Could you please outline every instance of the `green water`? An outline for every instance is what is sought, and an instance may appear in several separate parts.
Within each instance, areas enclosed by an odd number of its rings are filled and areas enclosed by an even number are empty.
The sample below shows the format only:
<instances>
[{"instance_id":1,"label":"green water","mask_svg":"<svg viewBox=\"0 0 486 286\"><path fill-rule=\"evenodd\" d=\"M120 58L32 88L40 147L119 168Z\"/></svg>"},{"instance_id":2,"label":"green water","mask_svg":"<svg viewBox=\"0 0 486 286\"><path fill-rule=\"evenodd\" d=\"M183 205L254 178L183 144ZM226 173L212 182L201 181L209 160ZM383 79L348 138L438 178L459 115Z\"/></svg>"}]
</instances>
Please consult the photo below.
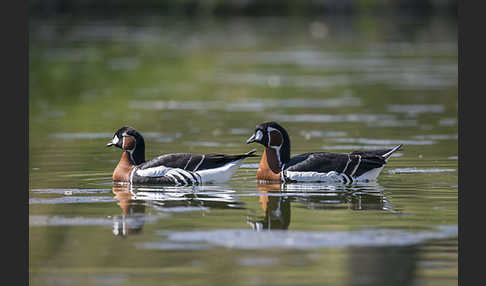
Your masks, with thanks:
<instances>
[{"instance_id":1,"label":"green water","mask_svg":"<svg viewBox=\"0 0 486 286\"><path fill-rule=\"evenodd\" d=\"M35 18L30 20L29 115L29 268L31 285L457 285L458 170L457 133L457 53L456 20L441 17L421 18L366 17L309 19L255 18L184 20L148 16L120 18ZM104 147L118 128L130 124L145 136L147 158L178 152L241 154L255 148L260 155L263 147L244 143L258 123L275 119L290 132L293 155L311 151L349 152L358 149L374 149L404 143L404 149L391 158L376 183L345 186L324 184L258 185L255 175L259 158L248 159L227 184L189 188L121 187L111 183L111 175L121 155L119 150Z\"/></svg>"}]
</instances>

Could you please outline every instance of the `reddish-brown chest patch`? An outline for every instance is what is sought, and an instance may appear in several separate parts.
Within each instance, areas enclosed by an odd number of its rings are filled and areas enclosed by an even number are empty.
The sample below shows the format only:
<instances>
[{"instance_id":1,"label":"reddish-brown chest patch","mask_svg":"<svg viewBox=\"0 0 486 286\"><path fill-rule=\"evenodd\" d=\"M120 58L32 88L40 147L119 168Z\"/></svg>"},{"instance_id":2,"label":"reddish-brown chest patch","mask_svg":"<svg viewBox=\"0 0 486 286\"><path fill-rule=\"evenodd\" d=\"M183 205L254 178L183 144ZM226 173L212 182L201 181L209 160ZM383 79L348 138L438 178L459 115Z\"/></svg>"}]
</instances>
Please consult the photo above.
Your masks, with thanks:
<instances>
[{"instance_id":1,"label":"reddish-brown chest patch","mask_svg":"<svg viewBox=\"0 0 486 286\"><path fill-rule=\"evenodd\" d=\"M130 173L134 167L135 166L131 161L128 152L123 152L120 160L113 173L112 179L116 182L129 182L130 178Z\"/></svg>"},{"instance_id":2,"label":"reddish-brown chest patch","mask_svg":"<svg viewBox=\"0 0 486 286\"><path fill-rule=\"evenodd\" d=\"M256 177L258 180L273 181L280 181L281 177L281 172L276 151L270 148L265 148L264 152L257 171Z\"/></svg>"}]
</instances>

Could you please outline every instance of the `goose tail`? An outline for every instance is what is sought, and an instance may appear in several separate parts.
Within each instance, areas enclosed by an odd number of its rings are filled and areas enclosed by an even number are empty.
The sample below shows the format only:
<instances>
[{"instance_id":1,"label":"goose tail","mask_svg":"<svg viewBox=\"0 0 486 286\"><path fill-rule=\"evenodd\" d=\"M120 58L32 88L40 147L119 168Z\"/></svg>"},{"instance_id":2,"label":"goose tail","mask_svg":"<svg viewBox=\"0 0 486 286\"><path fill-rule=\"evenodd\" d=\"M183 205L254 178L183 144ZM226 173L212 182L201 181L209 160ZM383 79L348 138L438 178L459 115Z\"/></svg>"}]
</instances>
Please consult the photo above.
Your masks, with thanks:
<instances>
[{"instance_id":1,"label":"goose tail","mask_svg":"<svg viewBox=\"0 0 486 286\"><path fill-rule=\"evenodd\" d=\"M404 144L400 144L394 147L384 154L381 156L386 160L395 152L399 150L400 150L400 149L403 145Z\"/></svg>"}]
</instances>

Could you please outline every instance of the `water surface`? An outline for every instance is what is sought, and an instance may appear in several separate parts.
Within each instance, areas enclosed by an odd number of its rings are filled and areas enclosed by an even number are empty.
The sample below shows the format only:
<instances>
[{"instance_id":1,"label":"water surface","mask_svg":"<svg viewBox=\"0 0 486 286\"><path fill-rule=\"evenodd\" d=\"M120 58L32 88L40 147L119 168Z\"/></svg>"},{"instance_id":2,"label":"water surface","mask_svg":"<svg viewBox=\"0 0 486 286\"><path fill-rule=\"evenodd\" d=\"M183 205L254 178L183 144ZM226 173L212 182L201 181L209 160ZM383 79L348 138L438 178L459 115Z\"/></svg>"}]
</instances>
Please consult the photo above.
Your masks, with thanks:
<instances>
[{"instance_id":1,"label":"water surface","mask_svg":"<svg viewBox=\"0 0 486 286\"><path fill-rule=\"evenodd\" d=\"M331 18L327 19L289 19L271 18L179 21L154 16L122 19L70 18L33 19L30 23L29 206L29 265L31 285L161 285L218 285L457 285L458 174L457 127L457 49L455 20L439 17L420 19ZM312 184L261 184L254 180L259 158L248 159L227 184L192 187L122 186L111 183L111 174L121 155L119 150L104 147L121 125L132 125L145 136L147 158L177 152L242 154L255 147L260 155L263 147L244 144L257 124L269 120L279 121L291 135L293 154L315 151L349 152L358 149L378 149L404 143L404 148L392 157L377 182L348 185ZM326 33L315 34L315 26L325 28Z\"/></svg>"}]
</instances>

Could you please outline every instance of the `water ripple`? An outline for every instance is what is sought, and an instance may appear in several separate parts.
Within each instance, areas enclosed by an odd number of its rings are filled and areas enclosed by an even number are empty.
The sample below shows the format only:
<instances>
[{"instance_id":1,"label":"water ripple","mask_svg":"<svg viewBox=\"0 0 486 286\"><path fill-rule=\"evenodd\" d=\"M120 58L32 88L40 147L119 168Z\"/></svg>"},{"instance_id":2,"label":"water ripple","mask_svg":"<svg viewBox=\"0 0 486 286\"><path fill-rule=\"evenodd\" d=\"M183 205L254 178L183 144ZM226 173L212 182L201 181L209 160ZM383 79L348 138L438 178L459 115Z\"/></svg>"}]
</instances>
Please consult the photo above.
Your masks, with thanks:
<instances>
[{"instance_id":1,"label":"water ripple","mask_svg":"<svg viewBox=\"0 0 486 286\"><path fill-rule=\"evenodd\" d=\"M395 127L416 126L418 122L413 119L404 119L398 120L394 115L390 114L343 114L339 115L325 114L300 114L296 115L280 114L274 114L270 115L272 120L286 122L313 122L332 123L351 122L364 123L369 126L378 127Z\"/></svg>"},{"instance_id":2,"label":"water ripple","mask_svg":"<svg viewBox=\"0 0 486 286\"><path fill-rule=\"evenodd\" d=\"M433 173L450 172L454 172L457 170L455 169L437 169L433 168L431 169L427 169L407 168L398 168L396 169L389 170L386 172L390 174L405 173Z\"/></svg>"},{"instance_id":3,"label":"water ripple","mask_svg":"<svg viewBox=\"0 0 486 286\"><path fill-rule=\"evenodd\" d=\"M171 243L186 244L190 247L193 244L200 244L219 247L242 249L273 249L277 248L290 249L337 248L344 247L370 247L393 246L401 246L417 244L433 239L443 239L457 237L458 231L457 226L439 226L427 231L422 231L414 232L405 230L393 229L369 229L358 231L283 231L279 230L265 231L257 231L237 229L224 229L201 231L158 231L155 233L166 237L166 242ZM142 244L143 247L147 248L147 244Z\"/></svg>"},{"instance_id":4,"label":"water ripple","mask_svg":"<svg viewBox=\"0 0 486 286\"><path fill-rule=\"evenodd\" d=\"M379 139L357 138L333 138L332 141L343 143L358 143L374 145L396 145L400 144L411 145L431 145L436 143L435 141L431 140L399 140L383 139Z\"/></svg>"},{"instance_id":5,"label":"water ripple","mask_svg":"<svg viewBox=\"0 0 486 286\"><path fill-rule=\"evenodd\" d=\"M342 97L321 99L303 98L275 99L256 99L241 101L230 102L224 101L176 101L172 100L168 101L156 100L141 100L128 102L129 108L149 110L214 110L237 111L248 112L259 111L263 111L267 109L275 109L308 108L333 108L349 106L357 106L361 105L361 99L356 97L348 96L340 96Z\"/></svg>"},{"instance_id":6,"label":"water ripple","mask_svg":"<svg viewBox=\"0 0 486 286\"><path fill-rule=\"evenodd\" d=\"M98 193L111 192L111 190L107 189L72 189L68 188L66 189L63 188L59 189L32 189L31 191L36 193L47 194L61 194L65 195L80 194L94 194Z\"/></svg>"},{"instance_id":7,"label":"water ripple","mask_svg":"<svg viewBox=\"0 0 486 286\"><path fill-rule=\"evenodd\" d=\"M391 112L404 113L406 113L410 115L415 115L421 113L441 113L445 111L445 109L443 105L439 104L427 104L429 105L421 104L404 104L402 105L388 105L387 109Z\"/></svg>"},{"instance_id":8,"label":"water ripple","mask_svg":"<svg viewBox=\"0 0 486 286\"><path fill-rule=\"evenodd\" d=\"M113 202L118 201L111 197L93 196L81 196L83 197L75 196L64 196L66 197L52 198L29 198L29 204L65 204L88 203L98 203Z\"/></svg>"}]
</instances>

